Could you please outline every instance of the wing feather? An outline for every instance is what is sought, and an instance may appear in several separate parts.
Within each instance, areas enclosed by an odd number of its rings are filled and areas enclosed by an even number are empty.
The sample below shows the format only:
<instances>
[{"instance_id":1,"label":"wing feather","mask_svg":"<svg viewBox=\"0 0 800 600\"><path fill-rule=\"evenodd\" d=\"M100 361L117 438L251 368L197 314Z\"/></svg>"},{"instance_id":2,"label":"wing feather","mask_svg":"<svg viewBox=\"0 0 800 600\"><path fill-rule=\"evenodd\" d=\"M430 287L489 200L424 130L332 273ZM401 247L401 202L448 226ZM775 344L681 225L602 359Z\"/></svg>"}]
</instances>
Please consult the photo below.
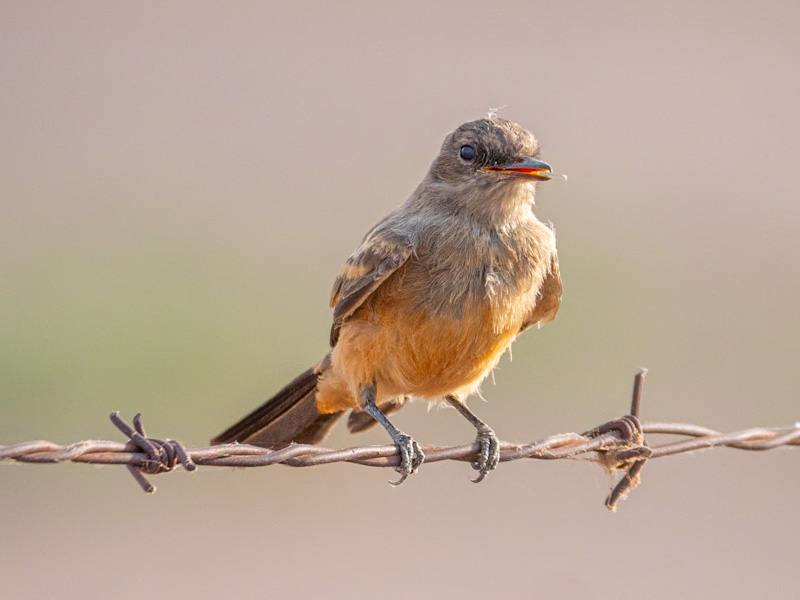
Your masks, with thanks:
<instances>
[{"instance_id":1,"label":"wing feather","mask_svg":"<svg viewBox=\"0 0 800 600\"><path fill-rule=\"evenodd\" d=\"M370 232L357 250L346 262L334 284L330 299L330 305L334 310L330 341L332 347L336 344L341 326L388 277L402 266L412 254L414 249L413 244L405 237L393 232L376 228Z\"/></svg>"},{"instance_id":2,"label":"wing feather","mask_svg":"<svg viewBox=\"0 0 800 600\"><path fill-rule=\"evenodd\" d=\"M540 327L553 320L556 316L560 306L562 291L562 286L557 255L554 252L551 262L551 266L539 292L535 306L532 312L523 323L520 329L521 333L536 324Z\"/></svg>"}]
</instances>

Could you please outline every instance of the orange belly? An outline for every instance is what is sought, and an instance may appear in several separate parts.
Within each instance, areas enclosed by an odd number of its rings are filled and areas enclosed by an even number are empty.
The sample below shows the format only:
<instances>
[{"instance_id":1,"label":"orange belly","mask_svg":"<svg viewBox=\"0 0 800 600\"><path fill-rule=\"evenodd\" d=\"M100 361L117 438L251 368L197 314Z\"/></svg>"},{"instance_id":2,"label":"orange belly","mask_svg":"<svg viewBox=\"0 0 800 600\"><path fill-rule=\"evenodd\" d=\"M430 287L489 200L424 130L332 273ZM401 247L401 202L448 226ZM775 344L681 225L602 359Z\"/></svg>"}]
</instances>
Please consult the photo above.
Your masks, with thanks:
<instances>
[{"instance_id":1,"label":"orange belly","mask_svg":"<svg viewBox=\"0 0 800 600\"><path fill-rule=\"evenodd\" d=\"M464 316L459 318L409 310L401 304L388 303L377 310L363 312L343 325L338 342L332 353L331 367L323 376L319 385L317 400L319 410L325 414L359 406L358 393L360 386L375 382L378 403L393 397L407 395L429 400L440 399L449 394L463 397L472 393L495 366L518 333L520 324L516 318L499 319L496 311L484 303L462 312Z\"/></svg>"}]
</instances>

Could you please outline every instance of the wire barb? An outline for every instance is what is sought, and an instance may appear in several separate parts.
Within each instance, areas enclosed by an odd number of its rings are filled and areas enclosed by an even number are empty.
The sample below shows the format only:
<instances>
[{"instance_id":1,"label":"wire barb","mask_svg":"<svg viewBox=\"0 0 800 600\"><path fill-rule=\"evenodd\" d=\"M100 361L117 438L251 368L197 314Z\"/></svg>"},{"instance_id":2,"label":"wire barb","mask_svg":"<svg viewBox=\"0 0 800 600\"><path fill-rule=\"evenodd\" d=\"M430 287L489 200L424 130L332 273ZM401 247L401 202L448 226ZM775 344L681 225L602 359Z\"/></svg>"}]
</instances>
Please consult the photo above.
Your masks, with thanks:
<instances>
[{"instance_id":1,"label":"wire barb","mask_svg":"<svg viewBox=\"0 0 800 600\"><path fill-rule=\"evenodd\" d=\"M147 460L141 465L128 464L127 468L133 477L146 493L154 493L157 488L145 477L145 473L152 475L172 471L179 463L188 471L194 471L196 466L180 442L173 440L164 441L152 438L148 438L141 421L141 413L136 414L133 419L133 428L121 418L119 412L115 411L109 416L112 423L131 440L125 445L125 450L132 452L139 449L147 456Z\"/></svg>"},{"instance_id":2,"label":"wire barb","mask_svg":"<svg viewBox=\"0 0 800 600\"><path fill-rule=\"evenodd\" d=\"M526 458L544 460L570 459L596 462L609 473L623 472L604 502L611 511L640 482L641 471L648 460L704 449L723 447L753 451L764 451L782 447L800 446L800 423L781 429L754 428L727 434L700 425L640 421L643 386L646 370L642 369L635 375L630 414L601 425L582 434L572 433L558 434L530 444L499 442L501 463ZM401 459L395 445L331 449L312 445L292 444L278 451L244 444L231 444L189 449L176 440L161 440L148 437L138 413L130 426L115 411L110 417L112 422L128 439L125 443L108 441L88 440L65 446L42 440L22 442L0 447L0 460L35 463L73 462L95 464L124 464L144 491L152 494L156 489L145 476L171 472L180 464L186 471L195 471L198 465L225 467L260 467L279 464L295 467L307 467L342 462L374 467L396 467ZM480 443L448 447L421 445L426 464L444 461L475 462L481 453ZM683 436L682 440L651 446L645 436L662 435Z\"/></svg>"},{"instance_id":3,"label":"wire barb","mask_svg":"<svg viewBox=\"0 0 800 600\"><path fill-rule=\"evenodd\" d=\"M641 406L644 380L648 369L641 369L635 374L630 414L616 421L611 422L600 428L610 430L615 429L620 432L620 441L628 441L628 446L620 446L611 450L598 453L604 467L610 472L617 470L625 471L623 475L606 498L605 505L610 511L615 512L619 501L627 496L631 490L641 483L640 474L647 460L652 456L653 452L644 437L643 428L638 418L641 410Z\"/></svg>"}]
</instances>

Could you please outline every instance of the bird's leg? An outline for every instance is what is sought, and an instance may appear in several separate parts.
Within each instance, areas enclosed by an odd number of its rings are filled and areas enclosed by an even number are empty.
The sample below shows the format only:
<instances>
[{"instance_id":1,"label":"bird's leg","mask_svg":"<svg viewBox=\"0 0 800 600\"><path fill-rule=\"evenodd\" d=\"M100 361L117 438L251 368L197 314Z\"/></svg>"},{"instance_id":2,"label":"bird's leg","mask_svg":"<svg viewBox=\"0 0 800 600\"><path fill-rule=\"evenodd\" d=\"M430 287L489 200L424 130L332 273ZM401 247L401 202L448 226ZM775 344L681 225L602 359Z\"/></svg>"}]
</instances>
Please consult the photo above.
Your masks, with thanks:
<instances>
[{"instance_id":1,"label":"bird's leg","mask_svg":"<svg viewBox=\"0 0 800 600\"><path fill-rule=\"evenodd\" d=\"M499 441L493 429L476 416L462 401L453 396L448 396L444 399L460 412L477 430L476 442L480 444L480 457L478 461L472 464L474 469L479 470L479 475L471 481L477 483L483 480L489 472L497 467L500 459L500 452Z\"/></svg>"},{"instance_id":2,"label":"bird's leg","mask_svg":"<svg viewBox=\"0 0 800 600\"><path fill-rule=\"evenodd\" d=\"M410 474L415 473L424 460L424 455L416 441L408 435L396 428L379 409L376 404L376 392L374 384L361 387L360 394L364 411L366 412L385 428L400 451L401 461L396 469L401 475L399 480L391 483L395 486L402 484Z\"/></svg>"}]
</instances>

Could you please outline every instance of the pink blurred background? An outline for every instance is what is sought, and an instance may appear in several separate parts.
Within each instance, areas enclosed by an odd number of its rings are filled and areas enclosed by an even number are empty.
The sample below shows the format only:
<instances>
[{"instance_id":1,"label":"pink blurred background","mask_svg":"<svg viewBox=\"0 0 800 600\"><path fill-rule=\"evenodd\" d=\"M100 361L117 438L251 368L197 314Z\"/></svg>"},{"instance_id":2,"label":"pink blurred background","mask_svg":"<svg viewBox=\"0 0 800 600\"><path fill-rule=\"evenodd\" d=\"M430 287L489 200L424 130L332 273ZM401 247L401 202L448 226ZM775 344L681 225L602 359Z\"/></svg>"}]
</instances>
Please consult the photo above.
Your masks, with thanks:
<instances>
[{"instance_id":1,"label":"pink blurred background","mask_svg":"<svg viewBox=\"0 0 800 600\"><path fill-rule=\"evenodd\" d=\"M429 3L3 2L0 24L0 215L0 444L43 438L61 443L120 437L107 421L108 412L143 413L150 434L200 445L325 353L329 325L328 292L339 267L374 221L404 200L425 172L447 131L494 108L538 134L545 158L570 180L540 186L537 214L557 227L565 298L557 321L522 337L484 390L489 402L472 405L504 440L526 441L591 427L626 411L634 369L648 366L644 419L693 422L725 429L793 424L800 416L798 385L800 277L800 188L796 174L800 143L800 10L794 2L462 2ZM797 449L758 454L721 450L655 461L644 470L643 485L612 515L602 505L610 480L596 467L570 462L505 464L477 487L466 464L433 463L396 490L385 483L394 473L346 465L310 469L208 470L158 477L156 496L143 495L122 467L0 465L0 598L212 597L445 598L762 598L796 588L799 489ZM395 422L423 443L467 443L474 433L454 412L412 405ZM339 428L328 441L334 447L387 442L381 431L353 438Z\"/></svg>"}]
</instances>

